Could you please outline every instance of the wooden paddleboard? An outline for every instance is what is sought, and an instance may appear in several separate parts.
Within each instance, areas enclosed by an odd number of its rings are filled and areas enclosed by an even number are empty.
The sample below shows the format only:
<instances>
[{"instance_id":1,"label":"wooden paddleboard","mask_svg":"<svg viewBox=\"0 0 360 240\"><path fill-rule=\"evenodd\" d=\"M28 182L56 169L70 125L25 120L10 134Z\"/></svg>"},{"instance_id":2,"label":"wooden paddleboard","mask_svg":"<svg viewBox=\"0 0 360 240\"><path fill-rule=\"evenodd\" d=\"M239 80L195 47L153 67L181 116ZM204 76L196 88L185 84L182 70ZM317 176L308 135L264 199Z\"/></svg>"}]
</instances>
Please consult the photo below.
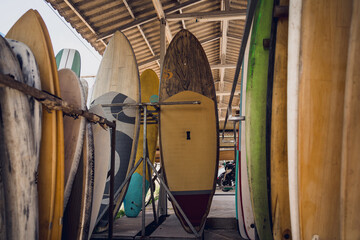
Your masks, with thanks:
<instances>
[{"instance_id":1,"label":"wooden paddleboard","mask_svg":"<svg viewBox=\"0 0 360 240\"><path fill-rule=\"evenodd\" d=\"M300 52L300 40L302 0L291 0L289 3L289 12L288 35L288 45L287 76L287 140L288 162L288 173L289 195L290 216L292 237L293 240L299 240L300 238L299 212L298 189L298 155L297 157L298 149L298 96L299 86L300 64L299 58Z\"/></svg>"},{"instance_id":2,"label":"wooden paddleboard","mask_svg":"<svg viewBox=\"0 0 360 240\"><path fill-rule=\"evenodd\" d=\"M95 226L104 192L109 166L109 162L111 150L110 130L102 128L99 124L92 124L92 128L94 143L94 184L93 191L91 212L88 239L90 238ZM90 107L89 111L102 117L106 117L103 108L99 105Z\"/></svg>"},{"instance_id":3,"label":"wooden paddleboard","mask_svg":"<svg viewBox=\"0 0 360 240\"><path fill-rule=\"evenodd\" d=\"M243 223L245 227L246 234L246 238L253 240L255 239L255 223L250 193L248 174L247 168L246 149L245 129L246 115L245 120L240 122L239 131L239 148L241 156L240 157L240 164L239 175L238 179L237 186L239 186L238 191L241 192L241 199L239 196L236 200L237 205L242 205L242 213ZM242 80L241 101L241 105L240 115L245 115L246 103L246 90L247 82L248 62L249 56L250 40L249 40L245 49L243 65ZM251 34L248 38L251 39Z\"/></svg>"},{"instance_id":4,"label":"wooden paddleboard","mask_svg":"<svg viewBox=\"0 0 360 240\"><path fill-rule=\"evenodd\" d=\"M257 4L253 24L250 47L246 96L246 150L248 165L250 190L255 220L256 228L260 239L272 239L271 224L271 218L269 206L270 200L268 194L268 184L266 153L266 113L267 91L268 64L269 58L269 51L263 48L263 39L270 38L271 27L273 7L273 1L260 0Z\"/></svg>"},{"instance_id":5,"label":"wooden paddleboard","mask_svg":"<svg viewBox=\"0 0 360 240\"><path fill-rule=\"evenodd\" d=\"M89 233L93 196L94 182L94 146L92 128L92 124L87 121L81 157L78 166L69 198L69 200L64 213L64 220L62 234L62 239L83 239L87 240L92 236Z\"/></svg>"},{"instance_id":6,"label":"wooden paddleboard","mask_svg":"<svg viewBox=\"0 0 360 240\"><path fill-rule=\"evenodd\" d=\"M130 44L126 37L121 32L115 32L108 45L102 59L94 85L91 105L119 103L131 103L140 102L140 87L138 69L134 53ZM128 185L128 182L121 192L119 188L134 164L137 146L139 130L140 111L136 108L132 107L104 107L105 115L108 120L112 121L116 120L116 134L115 175L114 189L115 193L115 200L113 216L115 217L125 196ZM102 231L107 230L108 224L108 208L110 184L108 177L105 189L102 204L100 208L98 219L99 223L97 227L97 231Z\"/></svg>"},{"instance_id":7,"label":"wooden paddleboard","mask_svg":"<svg viewBox=\"0 0 360 240\"><path fill-rule=\"evenodd\" d=\"M340 239L360 239L360 228L359 230L360 219L358 214L360 210L359 206L360 192L358 188L358 184L360 181L360 170L359 157L360 153L358 147L360 143L360 129L358 125L360 118L360 103L359 99L360 91L360 74L359 70L360 38L360 1L353 1L353 8L350 32L349 47L347 62L347 67L345 91L344 122L342 149L341 177L340 208Z\"/></svg>"},{"instance_id":8,"label":"wooden paddleboard","mask_svg":"<svg viewBox=\"0 0 360 240\"><path fill-rule=\"evenodd\" d=\"M300 45L301 52L300 59L301 72L299 82L298 156L300 227L302 239L340 239L340 213L339 209L340 199L340 175L343 115L344 103L344 94L349 36L352 8L352 0L342 1L340 8L337 1L319 1L315 3L311 1L303 1L301 21L302 21Z\"/></svg>"},{"instance_id":9,"label":"wooden paddleboard","mask_svg":"<svg viewBox=\"0 0 360 240\"><path fill-rule=\"evenodd\" d=\"M81 65L81 61L80 54L77 50L73 49L61 49L56 56L56 61L57 67L59 70L64 68L71 69L75 73L78 78L80 77Z\"/></svg>"},{"instance_id":10,"label":"wooden paddleboard","mask_svg":"<svg viewBox=\"0 0 360 240\"><path fill-rule=\"evenodd\" d=\"M1 211L1 217L0 228L3 234L2 239L15 239L38 238L38 202L37 195L36 174L38 166L38 157L39 155L37 145L40 144L34 142L40 140L34 131L34 116L39 114L39 112L35 112L30 107L29 98L18 91L5 87L0 87L0 104L1 110L0 123L1 127L0 134L0 158L2 190L1 195L4 196L0 199ZM18 60L15 56L6 40L0 36L0 73L13 76L14 81L25 82ZM28 66L24 68L30 68L35 66Z\"/></svg>"},{"instance_id":11,"label":"wooden paddleboard","mask_svg":"<svg viewBox=\"0 0 360 240\"><path fill-rule=\"evenodd\" d=\"M143 167L143 163L141 163L132 176L129 185L124 201L124 207L126 216L130 217L134 217L138 216L139 212L141 211L142 205ZM153 95L157 96L159 88L159 80L155 72L151 69L147 69L142 73L140 77L141 91L141 97L143 102L150 102ZM158 124L153 122L147 124L147 145L148 157L153 164L155 160L155 154L157 145L158 131ZM140 129L138 145L136 155L136 161L139 161L143 156L143 125L141 125ZM147 193L150 185L150 178L146 169L146 174L145 187ZM148 110L155 110L155 108L148 108ZM153 114L156 116L158 114Z\"/></svg>"},{"instance_id":12,"label":"wooden paddleboard","mask_svg":"<svg viewBox=\"0 0 360 240\"><path fill-rule=\"evenodd\" d=\"M288 178L287 149L287 101L287 63L288 21L287 17L278 18L277 27L275 53L275 57L273 81L272 107L271 124L271 156L270 154L271 161L270 172L271 180L271 205L273 228L273 236L274 240L291 239L290 207L289 206L289 191ZM288 6L289 2L288 0L280 0L280 6Z\"/></svg>"},{"instance_id":13,"label":"wooden paddleboard","mask_svg":"<svg viewBox=\"0 0 360 240\"><path fill-rule=\"evenodd\" d=\"M188 30L180 30L173 39L168 48L166 53L162 72L159 98L160 102L201 101L200 105L183 105L161 106L160 117L160 132L161 158L167 185L182 209L198 233L202 231L208 214L215 189L218 163L218 127L217 104L214 84L210 67L204 51L198 40ZM176 214L185 230L192 232L177 208L173 205Z\"/></svg>"},{"instance_id":14,"label":"wooden paddleboard","mask_svg":"<svg viewBox=\"0 0 360 240\"><path fill-rule=\"evenodd\" d=\"M55 226L59 226L60 218L58 217L55 225L53 218L54 216L55 192L55 186L57 162L61 163L64 160L61 158L62 138L62 120L62 112L56 113L55 111L49 112L44 109L42 119L42 138L40 149L40 159L38 173L39 222L39 238L44 239L49 239L51 230ZM52 94L56 94L55 89L59 90L57 76L55 61L50 40L47 29L43 27L44 23L37 11L31 9L22 16L7 33L6 37L23 42L32 50L38 64L40 73L42 89Z\"/></svg>"},{"instance_id":15,"label":"wooden paddleboard","mask_svg":"<svg viewBox=\"0 0 360 240\"><path fill-rule=\"evenodd\" d=\"M68 116L64 116L64 133L65 153L64 184L65 182L64 195L64 210L66 207L66 205L71 192L72 185L75 177L82 152L83 148L83 143L85 131L85 118L81 117L81 116L76 119L72 117ZM72 104L74 107L85 110L86 108L85 101L81 84L76 75L71 69L61 69L58 73L59 75L60 87L62 95L62 99L67 102Z\"/></svg>"}]
</instances>

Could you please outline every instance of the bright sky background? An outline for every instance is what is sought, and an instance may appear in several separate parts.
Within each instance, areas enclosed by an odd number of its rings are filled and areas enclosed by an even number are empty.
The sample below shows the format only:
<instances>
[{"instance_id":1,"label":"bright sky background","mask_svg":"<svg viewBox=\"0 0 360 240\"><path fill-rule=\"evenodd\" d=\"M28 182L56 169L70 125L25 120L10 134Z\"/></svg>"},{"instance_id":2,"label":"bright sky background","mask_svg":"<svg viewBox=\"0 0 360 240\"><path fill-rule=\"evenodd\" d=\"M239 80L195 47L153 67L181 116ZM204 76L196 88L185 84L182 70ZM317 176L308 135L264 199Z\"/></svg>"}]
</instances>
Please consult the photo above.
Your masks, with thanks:
<instances>
[{"instance_id":1,"label":"bright sky background","mask_svg":"<svg viewBox=\"0 0 360 240\"><path fill-rule=\"evenodd\" d=\"M60 17L57 11L52 8L51 5L42 0L0 0L0 7L1 11L0 18L0 32L5 35L14 23L28 10L32 8L38 11L42 17L48 29L51 38L55 56L62 48L69 48L76 49L80 52L81 58L81 76L96 76L101 59L102 58L95 49L72 28L71 25L66 22L64 18ZM94 79L87 79L90 86L93 84Z\"/></svg>"}]
</instances>

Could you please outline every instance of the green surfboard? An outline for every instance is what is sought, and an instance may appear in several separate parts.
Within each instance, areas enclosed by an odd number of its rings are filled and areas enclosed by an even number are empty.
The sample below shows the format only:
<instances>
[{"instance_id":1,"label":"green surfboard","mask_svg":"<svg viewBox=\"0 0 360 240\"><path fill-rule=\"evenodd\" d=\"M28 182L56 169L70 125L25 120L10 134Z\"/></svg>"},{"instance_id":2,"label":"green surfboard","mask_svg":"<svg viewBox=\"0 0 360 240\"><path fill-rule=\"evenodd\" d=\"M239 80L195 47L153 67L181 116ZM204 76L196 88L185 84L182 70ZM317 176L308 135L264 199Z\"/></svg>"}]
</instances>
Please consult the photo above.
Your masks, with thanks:
<instances>
[{"instance_id":1,"label":"green surfboard","mask_svg":"<svg viewBox=\"0 0 360 240\"><path fill-rule=\"evenodd\" d=\"M65 68L72 69L70 70L74 71L78 78L79 76L80 78L81 62L80 54L77 50L73 49L61 49L56 56L56 62L58 70Z\"/></svg>"},{"instance_id":2,"label":"green surfboard","mask_svg":"<svg viewBox=\"0 0 360 240\"><path fill-rule=\"evenodd\" d=\"M271 32L272 15L273 7L273 0L259 0L257 6L255 13L251 38L247 78L246 101L246 153L248 165L249 178L251 197L257 231L260 239L272 239L271 222L271 218L269 206L267 173L266 150L266 114L267 92L268 63L269 59L269 50L264 49L263 44L263 39L269 39Z\"/></svg>"}]
</instances>

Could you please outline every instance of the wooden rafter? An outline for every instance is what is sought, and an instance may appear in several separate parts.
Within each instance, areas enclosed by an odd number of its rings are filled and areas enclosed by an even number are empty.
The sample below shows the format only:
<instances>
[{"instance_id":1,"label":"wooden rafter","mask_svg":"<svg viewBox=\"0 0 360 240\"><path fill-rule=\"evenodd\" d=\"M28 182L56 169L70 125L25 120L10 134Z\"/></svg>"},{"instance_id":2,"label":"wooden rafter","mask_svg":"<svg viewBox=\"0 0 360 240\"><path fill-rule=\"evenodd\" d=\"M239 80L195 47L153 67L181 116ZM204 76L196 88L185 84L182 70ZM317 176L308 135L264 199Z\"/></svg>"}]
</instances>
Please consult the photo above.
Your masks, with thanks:
<instances>
[{"instance_id":1,"label":"wooden rafter","mask_svg":"<svg viewBox=\"0 0 360 240\"><path fill-rule=\"evenodd\" d=\"M91 32L97 36L98 35L94 29L92 27L85 19L82 15L76 8L73 3L72 3L68 0L64 0L64 1L70 8L80 19L87 27ZM99 41L106 47L107 45L103 40Z\"/></svg>"},{"instance_id":2,"label":"wooden rafter","mask_svg":"<svg viewBox=\"0 0 360 240\"><path fill-rule=\"evenodd\" d=\"M137 27L144 40L150 51L153 56L155 56L155 53L147 38L140 25L137 25ZM127 1L128 0L122 0L129 13L133 19L137 19L136 18L132 10ZM160 65L159 60L156 60L157 63L160 68Z\"/></svg>"}]
</instances>

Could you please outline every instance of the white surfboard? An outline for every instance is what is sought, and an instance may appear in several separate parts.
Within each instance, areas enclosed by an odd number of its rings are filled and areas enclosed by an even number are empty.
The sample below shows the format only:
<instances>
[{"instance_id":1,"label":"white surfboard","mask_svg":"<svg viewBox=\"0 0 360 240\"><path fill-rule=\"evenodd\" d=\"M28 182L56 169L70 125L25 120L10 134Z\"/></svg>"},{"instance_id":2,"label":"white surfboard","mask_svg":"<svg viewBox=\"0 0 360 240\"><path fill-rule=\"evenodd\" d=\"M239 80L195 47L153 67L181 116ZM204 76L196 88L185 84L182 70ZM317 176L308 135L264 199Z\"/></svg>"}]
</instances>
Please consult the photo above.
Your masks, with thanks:
<instances>
[{"instance_id":1,"label":"white surfboard","mask_svg":"<svg viewBox=\"0 0 360 240\"><path fill-rule=\"evenodd\" d=\"M0 229L6 229L6 235L5 239L38 239L38 209L36 175L39 160L35 142L39 138L34 137L33 120L33 115L40 114L31 111L28 97L17 90L1 87L0 92L1 118L0 123L1 127L0 132L1 179L3 190L0 194L3 196L0 200L5 202L0 203L1 209L1 218L6 220L0 223ZM15 56L6 40L0 36L0 72L3 74L8 74L14 77L17 81L24 82L23 75L18 60Z\"/></svg>"},{"instance_id":2,"label":"white surfboard","mask_svg":"<svg viewBox=\"0 0 360 240\"><path fill-rule=\"evenodd\" d=\"M243 220L245 227L246 234L248 239L255 240L255 222L254 218L250 193L248 174L247 168L246 151L245 127L245 123L246 119L240 122L242 130L241 133L241 161L240 166L241 176L240 180L242 181L237 185L241 185L241 203L239 198L238 200L238 204L242 204L243 212L242 211L243 216ZM243 74L244 76L243 81L242 102L242 115L245 115L246 105L246 95L247 77L248 61L250 41L248 41L245 51L244 56L244 63L243 68L244 66ZM251 37L252 27L250 33L249 40Z\"/></svg>"},{"instance_id":3,"label":"white surfboard","mask_svg":"<svg viewBox=\"0 0 360 240\"><path fill-rule=\"evenodd\" d=\"M302 0L293 0L289 2L288 52L287 91L287 118L288 160L289 193L290 211L292 238L294 240L300 240L299 211L298 188L298 161L297 163L298 155L298 103L299 83L300 65L299 61L300 51L301 15L302 4Z\"/></svg>"},{"instance_id":4,"label":"white surfboard","mask_svg":"<svg viewBox=\"0 0 360 240\"><path fill-rule=\"evenodd\" d=\"M64 211L70 195L73 182L77 170L81 155L85 131L85 117L79 117L76 119L65 115L63 120L64 128L64 147L65 157L64 180L65 184L64 193ZM58 71L60 87L62 99L72 104L76 107L85 110L86 108L86 104L81 84L75 73L70 69L65 68Z\"/></svg>"},{"instance_id":5,"label":"white surfboard","mask_svg":"<svg viewBox=\"0 0 360 240\"><path fill-rule=\"evenodd\" d=\"M41 84L40 75L37 63L35 58L32 52L28 46L21 42L14 40L10 39L6 39L8 42L19 62L21 62L20 67L22 71L24 79L24 83L30 86L41 90ZM42 105L32 97L28 96L30 107L33 113L33 122L34 138L35 136L34 142L36 150L39 154L40 149L41 131L42 109Z\"/></svg>"},{"instance_id":6,"label":"white surfboard","mask_svg":"<svg viewBox=\"0 0 360 240\"><path fill-rule=\"evenodd\" d=\"M110 146L110 129L105 130L98 124L92 124L92 128L94 141L94 179L93 198L91 211L89 232L88 239L90 239L92 232L93 232L98 215L105 187L107 176L109 164L108 159L110 159L110 155L111 151ZM100 105L96 105L91 107L89 111L100 116L105 117L105 113L103 109Z\"/></svg>"},{"instance_id":7,"label":"white surfboard","mask_svg":"<svg viewBox=\"0 0 360 240\"><path fill-rule=\"evenodd\" d=\"M140 80L135 56L129 41L124 34L117 31L110 40L102 59L94 85L91 105L121 103L129 103L140 102ZM134 164L135 159L140 123L139 125L140 113L138 108L124 107L104 107L105 115L107 119L116 121L115 165L114 198L114 209L113 216L115 217L125 195L128 184L128 182L120 193L119 188ZM108 177L101 207L99 212L97 228L99 232L107 230L109 217L107 209L109 204L110 182Z\"/></svg>"}]
</instances>

